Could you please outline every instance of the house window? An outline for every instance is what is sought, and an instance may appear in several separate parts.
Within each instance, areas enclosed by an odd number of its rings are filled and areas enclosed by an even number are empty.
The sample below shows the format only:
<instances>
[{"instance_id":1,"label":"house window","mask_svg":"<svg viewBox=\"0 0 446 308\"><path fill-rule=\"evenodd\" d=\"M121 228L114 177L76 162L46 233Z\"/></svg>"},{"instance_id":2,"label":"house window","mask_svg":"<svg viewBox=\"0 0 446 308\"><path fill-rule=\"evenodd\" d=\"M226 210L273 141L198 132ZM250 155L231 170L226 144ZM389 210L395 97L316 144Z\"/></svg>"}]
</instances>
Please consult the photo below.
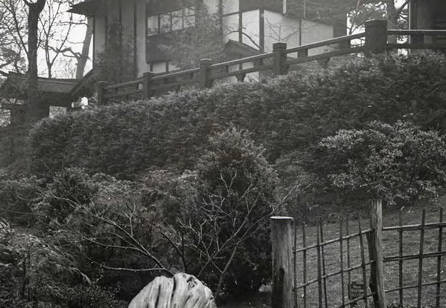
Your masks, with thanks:
<instances>
[{"instance_id":1,"label":"house window","mask_svg":"<svg viewBox=\"0 0 446 308\"><path fill-rule=\"evenodd\" d=\"M150 65L150 72L157 74L171 72L179 70L179 67L178 67L170 62L168 61L163 61L159 62L152 62L148 65Z\"/></svg>"},{"instance_id":2,"label":"house window","mask_svg":"<svg viewBox=\"0 0 446 308\"><path fill-rule=\"evenodd\" d=\"M149 37L150 35L154 35L158 33L159 25L159 20L158 16L149 16L148 19L147 28Z\"/></svg>"},{"instance_id":3,"label":"house window","mask_svg":"<svg viewBox=\"0 0 446 308\"><path fill-rule=\"evenodd\" d=\"M183 24L183 10L178 10L173 12L172 11L171 16L172 20L171 21L172 25L171 26L171 30L174 31L183 29L184 25Z\"/></svg>"},{"instance_id":4,"label":"house window","mask_svg":"<svg viewBox=\"0 0 446 308\"><path fill-rule=\"evenodd\" d=\"M59 115L62 115L67 113L67 108L59 106L49 106L49 118L54 118Z\"/></svg>"},{"instance_id":5,"label":"house window","mask_svg":"<svg viewBox=\"0 0 446 308\"><path fill-rule=\"evenodd\" d=\"M11 123L11 111L6 109L1 109L0 107L0 127L5 127L10 125Z\"/></svg>"},{"instance_id":6,"label":"house window","mask_svg":"<svg viewBox=\"0 0 446 308\"><path fill-rule=\"evenodd\" d=\"M184 14L183 16L184 24L184 28L194 27L195 25L196 20L195 19L196 14L194 6L190 8L186 8L183 10Z\"/></svg>"},{"instance_id":7,"label":"house window","mask_svg":"<svg viewBox=\"0 0 446 308\"><path fill-rule=\"evenodd\" d=\"M147 33L149 36L158 34L162 33L166 33L180 30L195 26L196 22L196 12L195 7L189 7L169 12L156 15L148 16L147 19Z\"/></svg>"}]
</instances>

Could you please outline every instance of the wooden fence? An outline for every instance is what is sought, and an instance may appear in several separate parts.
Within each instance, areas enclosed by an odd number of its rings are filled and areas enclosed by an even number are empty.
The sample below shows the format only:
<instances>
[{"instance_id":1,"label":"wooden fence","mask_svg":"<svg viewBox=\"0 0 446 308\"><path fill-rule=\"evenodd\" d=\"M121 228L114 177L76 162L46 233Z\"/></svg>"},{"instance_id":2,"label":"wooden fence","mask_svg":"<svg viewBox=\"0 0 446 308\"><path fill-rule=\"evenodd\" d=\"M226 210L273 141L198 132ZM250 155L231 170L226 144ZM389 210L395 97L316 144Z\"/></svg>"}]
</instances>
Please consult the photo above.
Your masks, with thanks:
<instances>
[{"instance_id":1,"label":"wooden fence","mask_svg":"<svg viewBox=\"0 0 446 308\"><path fill-rule=\"evenodd\" d=\"M313 228L301 227L295 229L293 219L288 217L272 217L273 294L272 301L272 308L311 307L368 307L385 308L392 303L396 307L446 307L446 293L442 287L446 282L446 274L442 275L445 269L443 257L446 253L443 246L443 230L446 226L442 209L430 215L434 222L428 223L425 209L421 215L421 223L403 225L403 219L400 213L398 225L389 227L383 226L381 201L374 201L371 206L370 225L367 229L362 227L360 218L355 221L347 219L340 221L338 226L330 225L330 234L337 233L335 238L325 239L327 234L322 223ZM309 244L310 235L313 235L313 243Z\"/></svg>"},{"instance_id":2,"label":"wooden fence","mask_svg":"<svg viewBox=\"0 0 446 308\"><path fill-rule=\"evenodd\" d=\"M105 82L97 82L97 94L99 103L103 104L110 100L115 100L135 98L147 98L164 93L171 90L177 90L189 86L198 86L202 88L212 87L214 81L226 79L232 77L236 77L238 81L243 81L248 74L253 73L269 71L276 75L284 75L296 65L313 61L327 62L331 58L351 54L363 54L367 56L376 53L383 53L389 50L400 49L446 49L446 30L387 30L387 22L383 20L374 20L366 23L364 32L335 38L288 49L286 43L274 43L272 52L220 63L214 63L209 59L202 59L198 68L159 74L145 73L141 78L131 81L110 85ZM388 39L394 37L393 41Z\"/></svg>"}]
</instances>

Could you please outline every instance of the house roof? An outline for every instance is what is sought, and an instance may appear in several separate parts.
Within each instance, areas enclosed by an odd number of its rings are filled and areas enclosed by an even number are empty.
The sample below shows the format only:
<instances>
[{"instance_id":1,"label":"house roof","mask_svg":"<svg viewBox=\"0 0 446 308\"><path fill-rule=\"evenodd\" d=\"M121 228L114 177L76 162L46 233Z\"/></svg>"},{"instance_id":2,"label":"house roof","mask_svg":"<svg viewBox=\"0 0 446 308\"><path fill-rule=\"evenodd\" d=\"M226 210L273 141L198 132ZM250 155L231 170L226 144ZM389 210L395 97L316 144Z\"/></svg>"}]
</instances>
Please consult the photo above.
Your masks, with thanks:
<instances>
[{"instance_id":1,"label":"house roof","mask_svg":"<svg viewBox=\"0 0 446 308\"><path fill-rule=\"evenodd\" d=\"M60 106L68 105L71 101L70 93L79 81L75 79L65 79L43 78L38 77L38 91L47 102L48 104ZM7 78L0 87L0 97L6 98L26 99L26 87L27 79L26 75L15 73L9 73Z\"/></svg>"},{"instance_id":2,"label":"house roof","mask_svg":"<svg viewBox=\"0 0 446 308\"><path fill-rule=\"evenodd\" d=\"M72 6L69 12L82 15L88 16L92 16L96 15L96 12L104 5L103 0L86 0L83 2L81 2Z\"/></svg>"},{"instance_id":3,"label":"house roof","mask_svg":"<svg viewBox=\"0 0 446 308\"><path fill-rule=\"evenodd\" d=\"M240 42L232 40L230 40L225 44L224 51L225 56L231 59L246 57L256 55L261 53L259 50Z\"/></svg>"}]
</instances>

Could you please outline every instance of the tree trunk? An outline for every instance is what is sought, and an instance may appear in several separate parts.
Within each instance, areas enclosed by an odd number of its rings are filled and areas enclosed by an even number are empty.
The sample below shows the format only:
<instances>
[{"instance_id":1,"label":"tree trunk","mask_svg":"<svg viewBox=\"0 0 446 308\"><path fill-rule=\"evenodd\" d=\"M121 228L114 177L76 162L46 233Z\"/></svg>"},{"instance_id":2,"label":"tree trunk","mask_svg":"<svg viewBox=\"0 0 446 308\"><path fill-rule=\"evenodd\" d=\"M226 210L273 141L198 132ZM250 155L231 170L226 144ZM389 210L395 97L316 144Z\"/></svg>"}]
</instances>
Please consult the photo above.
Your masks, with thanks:
<instances>
[{"instance_id":1,"label":"tree trunk","mask_svg":"<svg viewBox=\"0 0 446 308\"><path fill-rule=\"evenodd\" d=\"M386 0L386 6L388 25L388 29L399 29L398 25L399 15L396 7L395 0ZM390 36L389 39L389 43L396 43L397 41L397 37L395 36Z\"/></svg>"},{"instance_id":2,"label":"tree trunk","mask_svg":"<svg viewBox=\"0 0 446 308\"><path fill-rule=\"evenodd\" d=\"M27 57L28 57L27 102L27 121L33 122L39 119L40 113L39 103L38 78L37 56L38 44L38 25L39 17L46 3L46 0L37 0L37 2L33 3L24 0L29 9L28 18L28 52Z\"/></svg>"},{"instance_id":3,"label":"tree trunk","mask_svg":"<svg viewBox=\"0 0 446 308\"><path fill-rule=\"evenodd\" d=\"M89 18L87 22L87 27L83 43L83 46L81 54L78 60L76 71L76 79L82 79L82 78L84 74L86 64L88 60L90 47L91 42L93 34L93 23L91 19Z\"/></svg>"}]
</instances>

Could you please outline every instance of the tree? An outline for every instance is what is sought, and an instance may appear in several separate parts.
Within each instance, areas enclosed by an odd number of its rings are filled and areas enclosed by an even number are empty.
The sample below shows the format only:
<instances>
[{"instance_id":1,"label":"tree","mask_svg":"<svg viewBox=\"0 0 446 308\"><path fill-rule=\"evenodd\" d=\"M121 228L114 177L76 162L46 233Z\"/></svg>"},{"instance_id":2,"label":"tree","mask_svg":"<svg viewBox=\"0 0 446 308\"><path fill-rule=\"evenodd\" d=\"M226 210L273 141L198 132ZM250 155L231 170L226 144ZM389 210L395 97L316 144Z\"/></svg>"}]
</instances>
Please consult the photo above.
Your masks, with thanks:
<instances>
[{"instance_id":1,"label":"tree","mask_svg":"<svg viewBox=\"0 0 446 308\"><path fill-rule=\"evenodd\" d=\"M209 14L205 8L201 7L196 10L196 23L194 27L166 34L165 39L160 45L161 50L165 51L175 65L182 68L198 67L200 59L206 58L210 58L216 61L223 58L224 41L220 21L218 14ZM150 45L150 36L148 39Z\"/></svg>"},{"instance_id":2,"label":"tree","mask_svg":"<svg viewBox=\"0 0 446 308\"><path fill-rule=\"evenodd\" d=\"M23 0L28 8L28 42L27 57L28 61L27 80L27 116L29 121L32 122L39 116L38 113L39 94L38 85L38 65L37 61L38 41L38 24L40 15L46 3L46 0L38 0L35 2L31 2L27 0Z\"/></svg>"},{"instance_id":3,"label":"tree","mask_svg":"<svg viewBox=\"0 0 446 308\"><path fill-rule=\"evenodd\" d=\"M200 158L195 172L185 173L167 185L159 184L172 189L167 191L162 206L164 213L166 228L163 234L180 254L183 267L207 283L214 290L217 297L234 296L257 291L261 284L267 282L269 275L269 244L268 219L278 207L274 192L278 181L277 174L263 156L263 148L254 144L247 131L240 131L234 128L230 128L210 138L208 151Z\"/></svg>"},{"instance_id":4,"label":"tree","mask_svg":"<svg viewBox=\"0 0 446 308\"><path fill-rule=\"evenodd\" d=\"M19 2L11 0L1 0L0 3L0 74L4 76L8 76L7 70L13 70L16 72L21 72L25 71L24 51L25 45L20 41L21 36L17 33L16 28L20 28L24 27L22 18L15 18L15 12L19 11Z\"/></svg>"},{"instance_id":5,"label":"tree","mask_svg":"<svg viewBox=\"0 0 446 308\"><path fill-rule=\"evenodd\" d=\"M65 48L75 49L70 39L72 32L81 20L74 19L73 15L66 12L74 0L65 1L59 0L0 0L0 15L5 18L0 19L0 35L4 31L8 35L0 43L0 54L4 55L4 64L0 59L0 70L13 69L18 72L26 71L28 80L26 88L27 96L26 114L30 121L40 118L39 102L38 101L39 95L37 81L39 74L46 73L49 78L54 77L55 73L59 70L67 59L64 55ZM3 75L8 74L3 70Z\"/></svg>"},{"instance_id":6,"label":"tree","mask_svg":"<svg viewBox=\"0 0 446 308\"><path fill-rule=\"evenodd\" d=\"M349 24L347 29L349 34L361 28L367 20L374 19L387 19L389 22L389 28L401 28L407 26L409 0L400 1L398 0L334 0L330 1L318 0L289 0L289 10L294 10L298 12L303 12L299 15L305 18L316 19L333 24L331 23L349 18Z\"/></svg>"}]
</instances>

